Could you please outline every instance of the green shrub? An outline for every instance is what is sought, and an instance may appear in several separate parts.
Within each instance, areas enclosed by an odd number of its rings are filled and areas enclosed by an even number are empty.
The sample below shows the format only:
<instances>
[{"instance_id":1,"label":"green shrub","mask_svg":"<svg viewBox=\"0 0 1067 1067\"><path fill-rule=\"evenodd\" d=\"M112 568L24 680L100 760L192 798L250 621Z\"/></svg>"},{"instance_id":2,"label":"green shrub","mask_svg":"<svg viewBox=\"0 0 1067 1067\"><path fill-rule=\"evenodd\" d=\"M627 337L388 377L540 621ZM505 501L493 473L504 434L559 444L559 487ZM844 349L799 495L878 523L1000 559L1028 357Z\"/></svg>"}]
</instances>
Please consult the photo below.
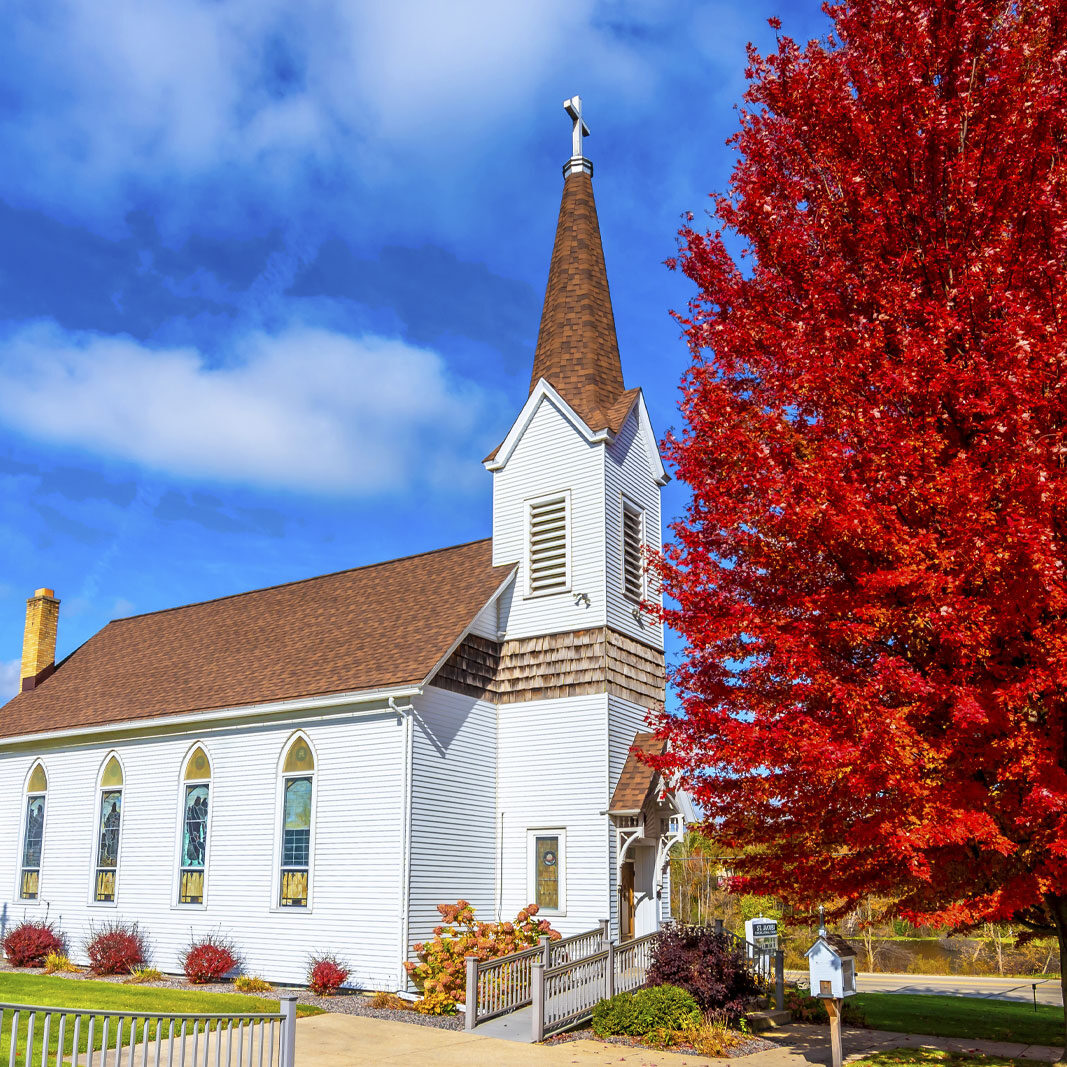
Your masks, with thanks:
<instances>
[{"instance_id":1,"label":"green shrub","mask_svg":"<svg viewBox=\"0 0 1067 1067\"><path fill-rule=\"evenodd\" d=\"M675 985L662 985L641 989L632 993L621 993L596 1005L593 1010L592 1027L600 1038L619 1034L642 1037L678 1032L699 1026L703 1020L699 1006L691 994Z\"/></svg>"}]
</instances>

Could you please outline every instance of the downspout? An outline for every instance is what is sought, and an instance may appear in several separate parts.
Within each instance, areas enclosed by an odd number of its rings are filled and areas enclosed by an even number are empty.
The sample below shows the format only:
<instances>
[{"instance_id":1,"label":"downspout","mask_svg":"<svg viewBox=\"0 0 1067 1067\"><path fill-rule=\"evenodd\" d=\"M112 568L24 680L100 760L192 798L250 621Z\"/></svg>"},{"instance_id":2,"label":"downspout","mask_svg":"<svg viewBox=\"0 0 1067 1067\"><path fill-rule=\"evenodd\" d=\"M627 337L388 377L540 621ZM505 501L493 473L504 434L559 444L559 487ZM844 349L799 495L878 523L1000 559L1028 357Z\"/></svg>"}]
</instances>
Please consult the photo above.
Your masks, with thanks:
<instances>
[{"instance_id":1,"label":"downspout","mask_svg":"<svg viewBox=\"0 0 1067 1067\"><path fill-rule=\"evenodd\" d=\"M410 703L403 706L398 705L394 698L390 697L387 704L400 718L404 730L402 762L401 857L400 900L401 915L399 952L398 991L404 991L408 986L408 977L404 964L407 960L410 922L410 900L411 872L410 868L412 823L413 733L414 705Z\"/></svg>"}]
</instances>

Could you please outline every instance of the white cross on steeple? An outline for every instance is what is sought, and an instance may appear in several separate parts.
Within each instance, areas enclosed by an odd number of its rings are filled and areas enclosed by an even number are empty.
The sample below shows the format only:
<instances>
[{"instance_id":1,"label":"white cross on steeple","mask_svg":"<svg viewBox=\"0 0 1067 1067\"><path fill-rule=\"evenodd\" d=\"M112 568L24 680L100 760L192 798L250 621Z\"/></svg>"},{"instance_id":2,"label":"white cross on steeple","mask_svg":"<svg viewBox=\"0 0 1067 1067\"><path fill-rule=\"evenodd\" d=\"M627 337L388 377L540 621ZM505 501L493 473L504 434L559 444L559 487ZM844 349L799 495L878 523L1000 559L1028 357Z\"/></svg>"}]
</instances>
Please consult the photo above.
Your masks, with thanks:
<instances>
[{"instance_id":1,"label":"white cross on steeple","mask_svg":"<svg viewBox=\"0 0 1067 1067\"><path fill-rule=\"evenodd\" d=\"M564 166L564 176L573 172L582 171L592 174L592 163L584 157L583 146L583 138L590 135L589 129L581 115L582 104L580 96L576 95L562 103L573 124L572 135L572 157Z\"/></svg>"}]
</instances>

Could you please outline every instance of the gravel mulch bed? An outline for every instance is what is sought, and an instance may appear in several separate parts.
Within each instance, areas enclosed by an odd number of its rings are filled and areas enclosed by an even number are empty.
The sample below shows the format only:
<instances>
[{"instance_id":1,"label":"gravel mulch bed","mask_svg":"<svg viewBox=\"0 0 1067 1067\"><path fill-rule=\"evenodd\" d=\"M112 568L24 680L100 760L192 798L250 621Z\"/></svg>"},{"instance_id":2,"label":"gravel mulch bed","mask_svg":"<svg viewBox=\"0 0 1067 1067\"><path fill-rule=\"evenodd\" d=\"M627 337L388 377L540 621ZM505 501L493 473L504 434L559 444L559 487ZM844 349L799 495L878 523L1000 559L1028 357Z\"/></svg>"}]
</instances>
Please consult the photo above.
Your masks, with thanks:
<instances>
[{"instance_id":1,"label":"gravel mulch bed","mask_svg":"<svg viewBox=\"0 0 1067 1067\"><path fill-rule=\"evenodd\" d=\"M585 1026L550 1038L544 1044L560 1044L578 1040L590 1040L599 1043L651 1050L651 1047L638 1038L622 1035L601 1038L594 1034L591 1027ZM742 1043L723 1053L723 1057L740 1058L758 1052L781 1048L778 1044L757 1036L751 1036ZM688 1056L700 1055L692 1046L679 1045L668 1048L656 1048L655 1051Z\"/></svg>"},{"instance_id":2,"label":"gravel mulch bed","mask_svg":"<svg viewBox=\"0 0 1067 1067\"><path fill-rule=\"evenodd\" d=\"M353 991L327 997L317 996L305 988L276 986L273 993L245 994L251 997L274 997L280 992L296 992L298 1004L312 1005L330 1013L356 1015L452 1030L462 1030L464 1023L462 1015L444 1016L430 1016L411 1010L372 1007L371 1001L373 994ZM228 993L242 995L230 982L207 983L194 985L181 976L165 975L159 980L135 984L145 987L175 989L215 993ZM57 974L56 978L99 981L123 985L126 975L101 976L95 975L86 970ZM5 961L0 961L0 971L24 974L44 975L43 968L15 968Z\"/></svg>"}]
</instances>

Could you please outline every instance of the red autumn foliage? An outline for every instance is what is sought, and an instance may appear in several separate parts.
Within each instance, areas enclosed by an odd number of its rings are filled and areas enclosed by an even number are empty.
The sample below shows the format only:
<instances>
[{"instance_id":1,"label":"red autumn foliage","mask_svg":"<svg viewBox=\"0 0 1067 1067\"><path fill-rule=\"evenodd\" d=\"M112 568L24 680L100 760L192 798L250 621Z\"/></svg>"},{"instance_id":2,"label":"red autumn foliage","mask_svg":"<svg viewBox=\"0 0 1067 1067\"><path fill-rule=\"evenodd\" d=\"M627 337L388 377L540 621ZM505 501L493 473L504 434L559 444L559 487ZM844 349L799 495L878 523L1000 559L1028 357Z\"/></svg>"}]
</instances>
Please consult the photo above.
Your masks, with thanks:
<instances>
[{"instance_id":1,"label":"red autumn foliage","mask_svg":"<svg viewBox=\"0 0 1067 1067\"><path fill-rule=\"evenodd\" d=\"M751 888L808 908L823 900L839 915L869 894L890 897L903 917L961 928L985 920L1025 920L1067 936L1067 352L1065 337L1067 229L1067 7L1047 1L845 0L826 9L833 23L829 39L800 46L784 35L769 56L750 49L747 102L734 143L738 157L728 193L712 199L717 232L683 228L676 266L699 290L681 319L694 358L683 384L684 428L666 447L693 499L664 562L665 585L678 604L666 614L688 645L677 674L683 714L659 719L674 748L658 765L678 769L717 839L741 856L732 865Z\"/></svg>"},{"instance_id":2,"label":"red autumn foliage","mask_svg":"<svg viewBox=\"0 0 1067 1067\"><path fill-rule=\"evenodd\" d=\"M217 981L236 967L239 961L232 942L216 934L210 934L202 939L194 942L183 953L182 964L185 975L191 983L198 984Z\"/></svg>"},{"instance_id":3,"label":"red autumn foliage","mask_svg":"<svg viewBox=\"0 0 1067 1067\"><path fill-rule=\"evenodd\" d=\"M308 987L315 994L321 996L329 996L336 992L345 982L350 972L346 964L333 955L313 956L309 962L308 979Z\"/></svg>"},{"instance_id":4,"label":"red autumn foliage","mask_svg":"<svg viewBox=\"0 0 1067 1067\"><path fill-rule=\"evenodd\" d=\"M123 974L130 973L137 967L147 964L151 955L147 940L137 924L120 921L107 922L98 930L94 930L85 947L90 963L90 970L97 975Z\"/></svg>"},{"instance_id":5,"label":"red autumn foliage","mask_svg":"<svg viewBox=\"0 0 1067 1067\"><path fill-rule=\"evenodd\" d=\"M44 966L45 958L51 953L64 954L66 947L65 937L52 923L26 920L19 923L10 929L3 938L2 946L5 956L14 967Z\"/></svg>"}]
</instances>

